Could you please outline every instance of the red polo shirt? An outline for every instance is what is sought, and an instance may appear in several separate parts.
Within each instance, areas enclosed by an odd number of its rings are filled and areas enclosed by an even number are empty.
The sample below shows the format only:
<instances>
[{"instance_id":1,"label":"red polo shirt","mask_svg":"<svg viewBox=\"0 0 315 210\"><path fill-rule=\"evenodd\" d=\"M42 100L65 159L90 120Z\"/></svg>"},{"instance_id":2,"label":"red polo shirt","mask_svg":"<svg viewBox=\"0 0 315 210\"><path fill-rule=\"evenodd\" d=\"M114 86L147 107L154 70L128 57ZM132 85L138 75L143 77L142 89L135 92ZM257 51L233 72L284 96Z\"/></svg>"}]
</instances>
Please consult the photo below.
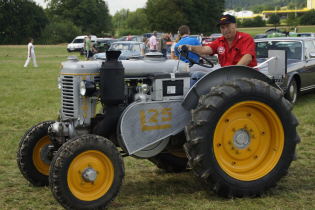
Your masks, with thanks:
<instances>
[{"instance_id":1,"label":"red polo shirt","mask_svg":"<svg viewBox=\"0 0 315 210\"><path fill-rule=\"evenodd\" d=\"M220 37L208 45L209 46L211 47L214 53L212 54L218 54L218 57L220 65L223 66L236 65L239 61L245 54L249 54L252 55L252 60L248 65L248 66L253 67L257 65L255 48L255 44L253 38L248 34L241 32L236 31L236 35L231 47L230 49L227 40L223 37L225 36Z\"/></svg>"}]
</instances>

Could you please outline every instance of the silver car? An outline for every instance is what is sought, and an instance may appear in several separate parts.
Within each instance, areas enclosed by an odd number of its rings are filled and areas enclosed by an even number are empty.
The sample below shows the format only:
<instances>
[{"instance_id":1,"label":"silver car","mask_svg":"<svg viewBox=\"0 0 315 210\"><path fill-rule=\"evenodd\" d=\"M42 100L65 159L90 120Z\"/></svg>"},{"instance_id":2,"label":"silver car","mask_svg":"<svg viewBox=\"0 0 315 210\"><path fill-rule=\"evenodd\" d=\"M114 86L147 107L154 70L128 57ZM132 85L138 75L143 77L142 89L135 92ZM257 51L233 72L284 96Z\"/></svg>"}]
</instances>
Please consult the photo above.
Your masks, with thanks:
<instances>
[{"instance_id":1,"label":"silver car","mask_svg":"<svg viewBox=\"0 0 315 210\"><path fill-rule=\"evenodd\" d=\"M142 58L146 52L147 50L145 45L143 42L129 41L118 41L113 43L112 43L109 49L110 50L117 51L121 51L121 56L120 54L119 60L127 60L131 58ZM98 53L93 56L94 59L106 59L106 54L104 53Z\"/></svg>"},{"instance_id":2,"label":"silver car","mask_svg":"<svg viewBox=\"0 0 315 210\"><path fill-rule=\"evenodd\" d=\"M257 61L260 63L264 62L268 57L268 50L285 50L287 57L287 72L284 81L281 85L281 87L284 91L286 98L293 103L295 103L297 99L298 93L304 92L315 89L315 37L279 37L277 38L271 38L257 39L255 40L256 46ZM267 66L259 69L262 73L268 74Z\"/></svg>"}]
</instances>

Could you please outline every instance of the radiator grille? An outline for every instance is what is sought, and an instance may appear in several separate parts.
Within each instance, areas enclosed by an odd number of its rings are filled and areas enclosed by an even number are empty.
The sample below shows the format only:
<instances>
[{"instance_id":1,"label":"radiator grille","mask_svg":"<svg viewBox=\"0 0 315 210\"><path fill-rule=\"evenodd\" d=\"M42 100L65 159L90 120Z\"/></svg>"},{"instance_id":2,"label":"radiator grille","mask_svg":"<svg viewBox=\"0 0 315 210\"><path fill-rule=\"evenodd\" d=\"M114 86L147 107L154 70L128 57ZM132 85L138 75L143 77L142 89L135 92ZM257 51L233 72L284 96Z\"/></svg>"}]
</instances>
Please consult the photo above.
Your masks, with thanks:
<instances>
[{"instance_id":1,"label":"radiator grille","mask_svg":"<svg viewBox=\"0 0 315 210\"><path fill-rule=\"evenodd\" d=\"M62 79L62 111L64 116L69 117L74 117L75 112L74 105L74 80L73 76L63 76Z\"/></svg>"}]
</instances>

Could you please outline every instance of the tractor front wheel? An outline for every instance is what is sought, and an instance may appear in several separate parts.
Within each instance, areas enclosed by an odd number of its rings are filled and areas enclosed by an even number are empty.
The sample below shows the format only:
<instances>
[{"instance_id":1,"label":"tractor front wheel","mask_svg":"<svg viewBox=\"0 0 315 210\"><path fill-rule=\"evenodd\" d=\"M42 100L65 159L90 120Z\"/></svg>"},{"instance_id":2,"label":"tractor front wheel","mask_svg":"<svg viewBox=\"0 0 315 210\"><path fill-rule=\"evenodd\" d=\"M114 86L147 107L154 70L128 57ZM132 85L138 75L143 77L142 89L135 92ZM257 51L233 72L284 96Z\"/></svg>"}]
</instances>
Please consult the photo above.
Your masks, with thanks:
<instances>
[{"instance_id":1,"label":"tractor front wheel","mask_svg":"<svg viewBox=\"0 0 315 210\"><path fill-rule=\"evenodd\" d=\"M94 135L85 135L70 140L62 145L53 159L51 166L49 181L51 190L54 196L59 203L67 209L103 209L116 197L120 189L124 175L124 167L122 158L120 154L113 143L102 137Z\"/></svg>"},{"instance_id":2,"label":"tractor front wheel","mask_svg":"<svg viewBox=\"0 0 315 210\"><path fill-rule=\"evenodd\" d=\"M53 145L48 135L48 127L55 122L53 121L46 121L40 123L29 129L21 139L19 145L17 153L17 163L20 170L23 176L31 183L36 186L48 186L48 179L50 163L51 161L48 153L49 151L49 145Z\"/></svg>"},{"instance_id":3,"label":"tractor front wheel","mask_svg":"<svg viewBox=\"0 0 315 210\"><path fill-rule=\"evenodd\" d=\"M256 196L275 186L279 179L285 175L294 156L296 144L298 143L299 139L296 129L298 122L291 112L292 105L285 99L280 91L264 82L254 79L240 79L212 88L208 94L201 97L198 105L196 109L192 111L192 121L186 128L187 142L184 147L187 153L189 164L197 176L204 182L207 187L212 189L219 195L226 197Z\"/></svg>"}]
</instances>

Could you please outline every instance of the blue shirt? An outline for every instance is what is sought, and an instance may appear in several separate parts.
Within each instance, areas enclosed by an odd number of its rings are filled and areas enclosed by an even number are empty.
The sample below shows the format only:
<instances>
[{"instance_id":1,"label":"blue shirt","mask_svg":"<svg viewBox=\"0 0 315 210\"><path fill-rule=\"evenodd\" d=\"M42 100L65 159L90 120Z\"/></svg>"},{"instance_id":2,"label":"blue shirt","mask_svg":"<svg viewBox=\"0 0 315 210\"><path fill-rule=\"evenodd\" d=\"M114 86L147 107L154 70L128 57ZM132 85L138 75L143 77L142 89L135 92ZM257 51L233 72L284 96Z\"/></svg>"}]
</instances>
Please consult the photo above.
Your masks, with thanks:
<instances>
[{"instance_id":1,"label":"blue shirt","mask_svg":"<svg viewBox=\"0 0 315 210\"><path fill-rule=\"evenodd\" d=\"M198 39L192 37L186 36L187 37L183 37L175 46L175 55L178 57L180 57L180 60L185 61L183 62L189 63L189 61L183 57L178 55L180 54L179 53L177 49L180 45L191 45L198 46L202 44L197 40ZM188 57L192 59L197 63L199 63L199 56L197 54L189 52L188 55Z\"/></svg>"}]
</instances>

